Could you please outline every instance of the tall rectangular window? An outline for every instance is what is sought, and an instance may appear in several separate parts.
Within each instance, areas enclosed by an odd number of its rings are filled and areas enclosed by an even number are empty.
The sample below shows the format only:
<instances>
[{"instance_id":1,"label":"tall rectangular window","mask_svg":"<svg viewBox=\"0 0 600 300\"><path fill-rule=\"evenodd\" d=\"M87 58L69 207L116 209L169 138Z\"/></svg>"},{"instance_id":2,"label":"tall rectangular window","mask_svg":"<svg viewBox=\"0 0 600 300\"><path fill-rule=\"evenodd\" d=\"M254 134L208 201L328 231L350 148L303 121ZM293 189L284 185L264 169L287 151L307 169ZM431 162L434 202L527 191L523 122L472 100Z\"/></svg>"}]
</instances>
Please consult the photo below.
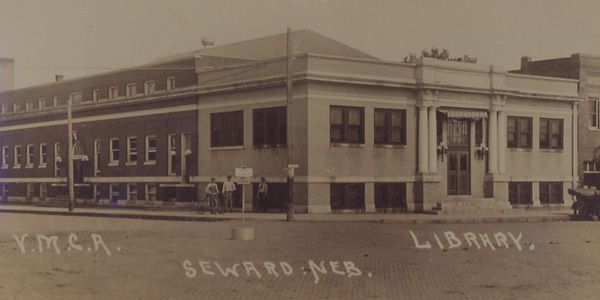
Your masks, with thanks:
<instances>
[{"instance_id":1,"label":"tall rectangular window","mask_svg":"<svg viewBox=\"0 0 600 300\"><path fill-rule=\"evenodd\" d=\"M13 168L20 168L21 166L22 153L21 152L21 146L19 145L15 145L14 148L14 163Z\"/></svg>"},{"instance_id":2,"label":"tall rectangular window","mask_svg":"<svg viewBox=\"0 0 600 300\"><path fill-rule=\"evenodd\" d=\"M153 94L155 91L155 81L146 81L144 84L144 94L147 95Z\"/></svg>"},{"instance_id":3,"label":"tall rectangular window","mask_svg":"<svg viewBox=\"0 0 600 300\"><path fill-rule=\"evenodd\" d=\"M61 146L59 142L56 142L54 145L54 152L55 162L54 166L55 166L54 170L55 176L56 177L60 175L60 171L63 165L62 162L62 155Z\"/></svg>"},{"instance_id":4,"label":"tall rectangular window","mask_svg":"<svg viewBox=\"0 0 600 300\"><path fill-rule=\"evenodd\" d=\"M93 89L92 94L92 102L95 102L99 101L100 97L100 90L98 89Z\"/></svg>"},{"instance_id":5,"label":"tall rectangular window","mask_svg":"<svg viewBox=\"0 0 600 300\"><path fill-rule=\"evenodd\" d=\"M156 201L157 199L157 185L155 184L147 184L145 185L146 189L146 200L149 201Z\"/></svg>"},{"instance_id":6,"label":"tall rectangular window","mask_svg":"<svg viewBox=\"0 0 600 300\"><path fill-rule=\"evenodd\" d=\"M26 147L26 168L32 168L33 166L35 152L34 154L34 145L32 144L28 144Z\"/></svg>"},{"instance_id":7,"label":"tall rectangular window","mask_svg":"<svg viewBox=\"0 0 600 300\"><path fill-rule=\"evenodd\" d=\"M589 126L592 128L596 129L600 128L600 123L599 119L600 113L599 114L600 108L600 99L596 98L591 98L589 99L590 107L589 111L590 115Z\"/></svg>"},{"instance_id":8,"label":"tall rectangular window","mask_svg":"<svg viewBox=\"0 0 600 300\"><path fill-rule=\"evenodd\" d=\"M111 138L109 141L109 147L110 151L109 156L110 154L109 161L109 165L118 165L120 157L120 148L119 139L117 138Z\"/></svg>"},{"instance_id":9,"label":"tall rectangular window","mask_svg":"<svg viewBox=\"0 0 600 300\"><path fill-rule=\"evenodd\" d=\"M563 149L563 119L554 119L540 118L540 145L539 145L541 149Z\"/></svg>"},{"instance_id":10,"label":"tall rectangular window","mask_svg":"<svg viewBox=\"0 0 600 300\"><path fill-rule=\"evenodd\" d=\"M47 163L47 144L45 143L40 143L39 146L39 167L46 167Z\"/></svg>"},{"instance_id":11,"label":"tall rectangular window","mask_svg":"<svg viewBox=\"0 0 600 300\"><path fill-rule=\"evenodd\" d=\"M166 80L166 87L167 91L170 91L175 89L175 77L168 77Z\"/></svg>"},{"instance_id":12,"label":"tall rectangular window","mask_svg":"<svg viewBox=\"0 0 600 300\"><path fill-rule=\"evenodd\" d=\"M156 162L157 142L157 137L154 135L147 135L145 139L146 150L145 155L145 162L149 163L153 163Z\"/></svg>"},{"instance_id":13,"label":"tall rectangular window","mask_svg":"<svg viewBox=\"0 0 600 300\"><path fill-rule=\"evenodd\" d=\"M15 112L16 113L21 111L21 106L20 102L14 102L13 105L13 112Z\"/></svg>"},{"instance_id":14,"label":"tall rectangular window","mask_svg":"<svg viewBox=\"0 0 600 300\"><path fill-rule=\"evenodd\" d=\"M53 98L52 107L56 108L57 107L58 107L59 98L58 96L54 96Z\"/></svg>"},{"instance_id":15,"label":"tall rectangular window","mask_svg":"<svg viewBox=\"0 0 600 300\"><path fill-rule=\"evenodd\" d=\"M71 103L76 104L81 103L82 99L82 95L81 92L73 92L69 94L69 99L73 102Z\"/></svg>"},{"instance_id":16,"label":"tall rectangular window","mask_svg":"<svg viewBox=\"0 0 600 300\"><path fill-rule=\"evenodd\" d=\"M1 113L3 114L7 114L9 113L8 109L8 105L6 104L2 104L1 107L1 111L2 109Z\"/></svg>"},{"instance_id":17,"label":"tall rectangular window","mask_svg":"<svg viewBox=\"0 0 600 300\"><path fill-rule=\"evenodd\" d=\"M406 145L406 110L380 109L375 109L374 114L374 128L375 144L385 144Z\"/></svg>"},{"instance_id":18,"label":"tall rectangular window","mask_svg":"<svg viewBox=\"0 0 600 300\"><path fill-rule=\"evenodd\" d=\"M168 137L168 175L176 175L176 171L177 151L176 134L169 134Z\"/></svg>"},{"instance_id":19,"label":"tall rectangular window","mask_svg":"<svg viewBox=\"0 0 600 300\"><path fill-rule=\"evenodd\" d=\"M46 98L40 98L38 101L38 106L39 110L41 110L45 109L47 104L46 103Z\"/></svg>"},{"instance_id":20,"label":"tall rectangular window","mask_svg":"<svg viewBox=\"0 0 600 300\"><path fill-rule=\"evenodd\" d=\"M243 111L234 111L230 112L215 113L211 114L211 147L234 146L243 146Z\"/></svg>"},{"instance_id":21,"label":"tall rectangular window","mask_svg":"<svg viewBox=\"0 0 600 300\"><path fill-rule=\"evenodd\" d=\"M135 97L137 93L136 88L136 84L128 84L126 87L126 95L128 98L133 97Z\"/></svg>"},{"instance_id":22,"label":"tall rectangular window","mask_svg":"<svg viewBox=\"0 0 600 300\"><path fill-rule=\"evenodd\" d=\"M118 201L120 198L120 189L119 184L113 183L112 182L109 186L109 191L111 202L118 202Z\"/></svg>"},{"instance_id":23,"label":"tall rectangular window","mask_svg":"<svg viewBox=\"0 0 600 300\"><path fill-rule=\"evenodd\" d=\"M2 149L2 169L7 169L9 165L8 163L9 157L9 147L7 146L3 146Z\"/></svg>"},{"instance_id":24,"label":"tall rectangular window","mask_svg":"<svg viewBox=\"0 0 600 300\"><path fill-rule=\"evenodd\" d=\"M253 110L253 133L254 145L258 146L262 145L285 146L287 142L287 122L286 107L276 107L274 108L257 109Z\"/></svg>"},{"instance_id":25,"label":"tall rectangular window","mask_svg":"<svg viewBox=\"0 0 600 300\"><path fill-rule=\"evenodd\" d=\"M540 197L539 195L540 203L545 204L559 204L563 203L563 182L539 182L539 189Z\"/></svg>"},{"instance_id":26,"label":"tall rectangular window","mask_svg":"<svg viewBox=\"0 0 600 300\"><path fill-rule=\"evenodd\" d=\"M34 109L33 107L33 103L29 101L28 101L25 103L26 105L25 111L28 112L33 110Z\"/></svg>"},{"instance_id":27,"label":"tall rectangular window","mask_svg":"<svg viewBox=\"0 0 600 300\"><path fill-rule=\"evenodd\" d=\"M347 143L360 144L364 143L364 109L361 107L353 107L331 106L330 109L330 139L331 143Z\"/></svg>"},{"instance_id":28,"label":"tall rectangular window","mask_svg":"<svg viewBox=\"0 0 600 300\"><path fill-rule=\"evenodd\" d=\"M118 86L113 86L109 88L109 100L116 100L118 97Z\"/></svg>"},{"instance_id":29,"label":"tall rectangular window","mask_svg":"<svg viewBox=\"0 0 600 300\"><path fill-rule=\"evenodd\" d=\"M532 204L532 182L509 182L509 200L511 204Z\"/></svg>"},{"instance_id":30,"label":"tall rectangular window","mask_svg":"<svg viewBox=\"0 0 600 300\"><path fill-rule=\"evenodd\" d=\"M532 117L523 117L507 116L507 146L510 148L532 148Z\"/></svg>"},{"instance_id":31,"label":"tall rectangular window","mask_svg":"<svg viewBox=\"0 0 600 300\"><path fill-rule=\"evenodd\" d=\"M134 201L138 199L138 195L137 184L128 184L127 187L127 200L129 200Z\"/></svg>"},{"instance_id":32,"label":"tall rectangular window","mask_svg":"<svg viewBox=\"0 0 600 300\"><path fill-rule=\"evenodd\" d=\"M137 137L128 137L127 140L127 162L129 163L133 163L137 162L138 154L138 141Z\"/></svg>"}]
</instances>

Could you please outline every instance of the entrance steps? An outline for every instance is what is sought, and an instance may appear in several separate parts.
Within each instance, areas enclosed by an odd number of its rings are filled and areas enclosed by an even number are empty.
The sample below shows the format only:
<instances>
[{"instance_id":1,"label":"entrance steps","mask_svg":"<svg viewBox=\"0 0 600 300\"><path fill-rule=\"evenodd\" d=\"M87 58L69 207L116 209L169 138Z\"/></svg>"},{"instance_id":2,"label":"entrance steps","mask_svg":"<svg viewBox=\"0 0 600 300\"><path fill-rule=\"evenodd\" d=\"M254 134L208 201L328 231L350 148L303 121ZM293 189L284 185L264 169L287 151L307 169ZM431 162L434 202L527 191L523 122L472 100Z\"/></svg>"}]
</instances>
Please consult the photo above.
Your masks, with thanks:
<instances>
[{"instance_id":1,"label":"entrance steps","mask_svg":"<svg viewBox=\"0 0 600 300\"><path fill-rule=\"evenodd\" d=\"M488 214L509 213L514 211L511 205L508 201L499 201L493 198L486 198L466 196L450 196L439 201L432 209L432 213L440 215L457 214Z\"/></svg>"}]
</instances>

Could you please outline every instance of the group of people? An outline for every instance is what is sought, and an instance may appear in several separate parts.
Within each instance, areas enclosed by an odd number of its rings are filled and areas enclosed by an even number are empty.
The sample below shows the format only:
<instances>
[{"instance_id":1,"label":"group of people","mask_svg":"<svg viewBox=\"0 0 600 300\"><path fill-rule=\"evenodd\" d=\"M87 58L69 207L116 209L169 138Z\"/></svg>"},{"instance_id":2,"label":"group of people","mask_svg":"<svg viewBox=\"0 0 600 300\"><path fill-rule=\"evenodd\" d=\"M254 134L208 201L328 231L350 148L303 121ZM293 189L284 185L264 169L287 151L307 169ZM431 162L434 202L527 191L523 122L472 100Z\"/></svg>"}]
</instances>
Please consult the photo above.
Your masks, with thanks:
<instances>
[{"instance_id":1,"label":"group of people","mask_svg":"<svg viewBox=\"0 0 600 300\"><path fill-rule=\"evenodd\" d=\"M236 189L236 185L232 180L232 176L228 174L226 181L224 181L220 193L216 182L216 178L212 177L210 182L205 189L205 194L206 200L210 208L211 214L222 213L226 211L231 213L233 205L233 194ZM262 177L257 189L257 211L264 211L266 202L266 198L268 194L268 185L264 176ZM220 195L222 196L225 205L221 205Z\"/></svg>"}]
</instances>

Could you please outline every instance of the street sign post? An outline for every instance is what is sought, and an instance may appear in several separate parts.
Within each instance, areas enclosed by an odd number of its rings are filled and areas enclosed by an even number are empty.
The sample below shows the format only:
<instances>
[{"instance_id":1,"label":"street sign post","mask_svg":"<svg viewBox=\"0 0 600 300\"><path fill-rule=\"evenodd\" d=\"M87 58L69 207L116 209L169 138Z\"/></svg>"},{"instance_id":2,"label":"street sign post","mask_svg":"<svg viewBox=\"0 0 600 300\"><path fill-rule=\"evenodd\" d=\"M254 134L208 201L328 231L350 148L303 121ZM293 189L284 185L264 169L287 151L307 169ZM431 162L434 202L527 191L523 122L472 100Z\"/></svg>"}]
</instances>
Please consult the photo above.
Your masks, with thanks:
<instances>
[{"instance_id":1,"label":"street sign post","mask_svg":"<svg viewBox=\"0 0 600 300\"><path fill-rule=\"evenodd\" d=\"M240 168L235 168L235 175L237 179L238 184L242 184L242 226L238 229L234 228L232 232L232 239L249 240L254 240L254 228L249 227L245 227L245 189L246 185L250 184L253 176L253 169L245 166L241 166Z\"/></svg>"}]
</instances>

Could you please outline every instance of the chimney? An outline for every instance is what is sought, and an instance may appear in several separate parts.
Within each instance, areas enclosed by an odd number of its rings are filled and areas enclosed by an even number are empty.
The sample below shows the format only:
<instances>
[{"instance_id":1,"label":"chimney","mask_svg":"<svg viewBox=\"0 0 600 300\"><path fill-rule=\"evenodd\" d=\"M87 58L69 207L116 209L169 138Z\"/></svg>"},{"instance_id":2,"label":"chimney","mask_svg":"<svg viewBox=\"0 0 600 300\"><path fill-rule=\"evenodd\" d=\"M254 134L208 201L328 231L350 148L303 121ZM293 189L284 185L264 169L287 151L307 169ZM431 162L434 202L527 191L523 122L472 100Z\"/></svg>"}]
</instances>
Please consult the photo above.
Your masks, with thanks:
<instances>
[{"instance_id":1,"label":"chimney","mask_svg":"<svg viewBox=\"0 0 600 300\"><path fill-rule=\"evenodd\" d=\"M14 89L14 59L8 58L0 58L0 92Z\"/></svg>"},{"instance_id":2,"label":"chimney","mask_svg":"<svg viewBox=\"0 0 600 300\"><path fill-rule=\"evenodd\" d=\"M59 82L63 80L64 79L64 75L57 74L56 76L55 74L55 82Z\"/></svg>"},{"instance_id":3,"label":"chimney","mask_svg":"<svg viewBox=\"0 0 600 300\"><path fill-rule=\"evenodd\" d=\"M531 62L531 57L527 56L522 56L521 59L521 70L526 70L528 66L528 63Z\"/></svg>"}]
</instances>

